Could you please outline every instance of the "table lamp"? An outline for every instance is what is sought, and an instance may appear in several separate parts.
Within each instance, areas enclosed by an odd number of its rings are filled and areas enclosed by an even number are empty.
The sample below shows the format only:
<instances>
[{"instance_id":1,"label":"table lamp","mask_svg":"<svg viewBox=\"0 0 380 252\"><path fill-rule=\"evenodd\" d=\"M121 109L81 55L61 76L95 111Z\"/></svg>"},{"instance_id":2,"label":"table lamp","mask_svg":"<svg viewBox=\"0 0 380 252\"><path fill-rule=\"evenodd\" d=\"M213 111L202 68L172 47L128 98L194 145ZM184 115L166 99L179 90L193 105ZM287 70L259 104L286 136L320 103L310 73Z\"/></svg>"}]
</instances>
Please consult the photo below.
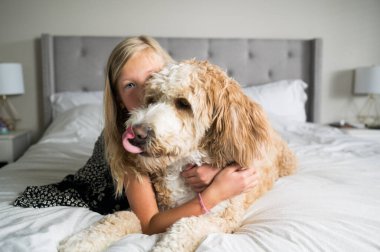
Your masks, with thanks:
<instances>
[{"instance_id":1,"label":"table lamp","mask_svg":"<svg viewBox=\"0 0 380 252\"><path fill-rule=\"evenodd\" d=\"M11 102L7 98L7 96L12 95L18 95L24 93L24 86L22 69L22 65L18 63L10 63L0 62L0 97L1 95L0 104L0 109L5 111L6 114L10 117L10 121L8 122L7 129L11 130L15 129L16 121L20 119L20 117L17 111ZM2 123L5 123L5 117Z\"/></svg>"},{"instance_id":2,"label":"table lamp","mask_svg":"<svg viewBox=\"0 0 380 252\"><path fill-rule=\"evenodd\" d=\"M354 94L367 94L368 96L363 106L359 112L358 116L358 120L369 128L376 128L380 127L380 115L379 111L380 109L378 100L376 96L378 94L380 94L380 65L376 66L366 67L359 68L355 70L355 75Z\"/></svg>"}]
</instances>

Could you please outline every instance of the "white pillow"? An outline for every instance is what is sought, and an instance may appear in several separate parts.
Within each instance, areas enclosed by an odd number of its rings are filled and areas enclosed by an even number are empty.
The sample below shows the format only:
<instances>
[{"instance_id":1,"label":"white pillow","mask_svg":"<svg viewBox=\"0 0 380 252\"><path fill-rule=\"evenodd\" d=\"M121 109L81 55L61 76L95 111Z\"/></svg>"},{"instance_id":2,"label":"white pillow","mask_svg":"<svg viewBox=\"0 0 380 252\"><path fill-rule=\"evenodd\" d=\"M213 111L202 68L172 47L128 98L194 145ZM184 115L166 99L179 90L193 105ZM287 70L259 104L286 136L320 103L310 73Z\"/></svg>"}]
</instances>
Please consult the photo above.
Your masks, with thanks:
<instances>
[{"instance_id":1,"label":"white pillow","mask_svg":"<svg viewBox=\"0 0 380 252\"><path fill-rule=\"evenodd\" d=\"M92 142L96 140L104 126L103 113L103 109L102 105L96 104L83 104L85 105L80 105L59 114L53 121L45 132L42 138L41 137L41 142L55 142L53 143L62 142L66 143L75 142Z\"/></svg>"},{"instance_id":2,"label":"white pillow","mask_svg":"<svg viewBox=\"0 0 380 252\"><path fill-rule=\"evenodd\" d=\"M307 84L301 80L283 80L279 81L257 86L245 87L243 89L244 93L253 100L259 103L268 114L272 114L279 117L286 119L295 121L306 122L306 116L305 103L307 99L307 95L305 91Z\"/></svg>"},{"instance_id":3,"label":"white pillow","mask_svg":"<svg viewBox=\"0 0 380 252\"><path fill-rule=\"evenodd\" d=\"M56 118L59 114L71 109L80 105L89 104L103 104L103 91L89 91L87 92L62 92L51 95L50 99L52 107L53 118Z\"/></svg>"}]
</instances>

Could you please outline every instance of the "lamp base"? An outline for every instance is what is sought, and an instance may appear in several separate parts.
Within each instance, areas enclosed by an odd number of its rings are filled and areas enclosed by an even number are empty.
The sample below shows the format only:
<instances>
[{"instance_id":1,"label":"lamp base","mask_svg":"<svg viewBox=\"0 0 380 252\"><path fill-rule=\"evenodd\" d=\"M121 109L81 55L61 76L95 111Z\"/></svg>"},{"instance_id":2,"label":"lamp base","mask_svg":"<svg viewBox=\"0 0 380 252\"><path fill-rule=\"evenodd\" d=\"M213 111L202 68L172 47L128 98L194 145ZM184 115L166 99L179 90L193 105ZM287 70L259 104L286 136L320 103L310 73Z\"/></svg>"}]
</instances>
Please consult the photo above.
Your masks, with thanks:
<instances>
[{"instance_id":1,"label":"lamp base","mask_svg":"<svg viewBox=\"0 0 380 252\"><path fill-rule=\"evenodd\" d=\"M369 94L369 95L365 103L359 113L357 117L359 122L365 124L367 128L379 128L380 126L380 115L379 111L378 106L379 105L376 98L374 94Z\"/></svg>"},{"instance_id":2,"label":"lamp base","mask_svg":"<svg viewBox=\"0 0 380 252\"><path fill-rule=\"evenodd\" d=\"M1 116L0 118L0 134L6 134L10 131L16 130L15 129L15 125L11 120L2 118Z\"/></svg>"},{"instance_id":3,"label":"lamp base","mask_svg":"<svg viewBox=\"0 0 380 252\"><path fill-rule=\"evenodd\" d=\"M0 116L2 126L4 126L9 130L15 130L16 128L16 122L21 119L19 119L19 116L15 108L11 102L7 99L5 95L3 95L0 100L0 109L4 111L10 118L9 119L1 118Z\"/></svg>"}]
</instances>

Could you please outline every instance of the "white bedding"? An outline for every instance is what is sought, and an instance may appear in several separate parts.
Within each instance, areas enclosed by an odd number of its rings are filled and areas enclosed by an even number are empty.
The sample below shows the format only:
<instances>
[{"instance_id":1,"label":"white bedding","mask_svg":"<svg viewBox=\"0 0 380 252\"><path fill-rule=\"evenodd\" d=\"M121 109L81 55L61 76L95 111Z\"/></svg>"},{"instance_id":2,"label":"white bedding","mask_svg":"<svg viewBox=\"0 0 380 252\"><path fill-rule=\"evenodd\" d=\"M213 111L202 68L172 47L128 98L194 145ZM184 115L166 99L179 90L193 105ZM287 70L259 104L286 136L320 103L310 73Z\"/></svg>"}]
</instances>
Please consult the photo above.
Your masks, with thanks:
<instances>
[{"instance_id":1,"label":"white bedding","mask_svg":"<svg viewBox=\"0 0 380 252\"><path fill-rule=\"evenodd\" d=\"M366 140L351 137L335 129L314 124L287 122L272 118L272 123L288 142L299 158L299 170L295 175L279 179L273 189L261 198L250 208L245 217L243 226L234 234L212 234L208 236L197 251L380 251L380 144ZM71 233L86 227L101 218L101 215L84 208L64 207L56 207L37 209L13 207L11 203L27 185L42 185L60 181L64 176L77 170L86 162L91 153L93 145L99 134L102 127L100 105L83 105L59 115L40 141L29 149L23 157L16 162L0 169L0 251L55 251L59 241ZM126 237L110 247L108 251L148 251L158 237L135 234Z\"/></svg>"}]
</instances>

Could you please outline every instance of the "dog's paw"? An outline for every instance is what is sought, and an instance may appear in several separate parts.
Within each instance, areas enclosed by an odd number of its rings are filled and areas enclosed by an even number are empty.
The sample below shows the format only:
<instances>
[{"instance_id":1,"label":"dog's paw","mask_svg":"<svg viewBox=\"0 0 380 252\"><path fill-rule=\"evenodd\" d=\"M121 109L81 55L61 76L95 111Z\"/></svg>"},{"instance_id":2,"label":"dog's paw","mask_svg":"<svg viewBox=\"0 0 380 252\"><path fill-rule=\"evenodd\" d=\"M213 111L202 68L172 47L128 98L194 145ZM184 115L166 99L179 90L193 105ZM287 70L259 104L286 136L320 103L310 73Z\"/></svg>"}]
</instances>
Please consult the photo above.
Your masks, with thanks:
<instances>
[{"instance_id":1,"label":"dog's paw","mask_svg":"<svg viewBox=\"0 0 380 252\"><path fill-rule=\"evenodd\" d=\"M79 233L71 236L61 241L58 246L58 252L84 252L97 251L95 250L94 249L94 245L88 238L86 234L86 232L81 232Z\"/></svg>"},{"instance_id":2,"label":"dog's paw","mask_svg":"<svg viewBox=\"0 0 380 252\"><path fill-rule=\"evenodd\" d=\"M58 247L58 252L99 252L104 250L112 243L118 240L125 235L132 233L141 233L141 226L137 217L134 213L127 211L123 211L108 215L88 228L61 241Z\"/></svg>"},{"instance_id":3,"label":"dog's paw","mask_svg":"<svg viewBox=\"0 0 380 252\"><path fill-rule=\"evenodd\" d=\"M152 250L152 252L190 252L195 251L203 239L210 233L220 232L219 226L211 221L210 222L211 215L207 216L182 218L171 226L163 236L161 237Z\"/></svg>"}]
</instances>

